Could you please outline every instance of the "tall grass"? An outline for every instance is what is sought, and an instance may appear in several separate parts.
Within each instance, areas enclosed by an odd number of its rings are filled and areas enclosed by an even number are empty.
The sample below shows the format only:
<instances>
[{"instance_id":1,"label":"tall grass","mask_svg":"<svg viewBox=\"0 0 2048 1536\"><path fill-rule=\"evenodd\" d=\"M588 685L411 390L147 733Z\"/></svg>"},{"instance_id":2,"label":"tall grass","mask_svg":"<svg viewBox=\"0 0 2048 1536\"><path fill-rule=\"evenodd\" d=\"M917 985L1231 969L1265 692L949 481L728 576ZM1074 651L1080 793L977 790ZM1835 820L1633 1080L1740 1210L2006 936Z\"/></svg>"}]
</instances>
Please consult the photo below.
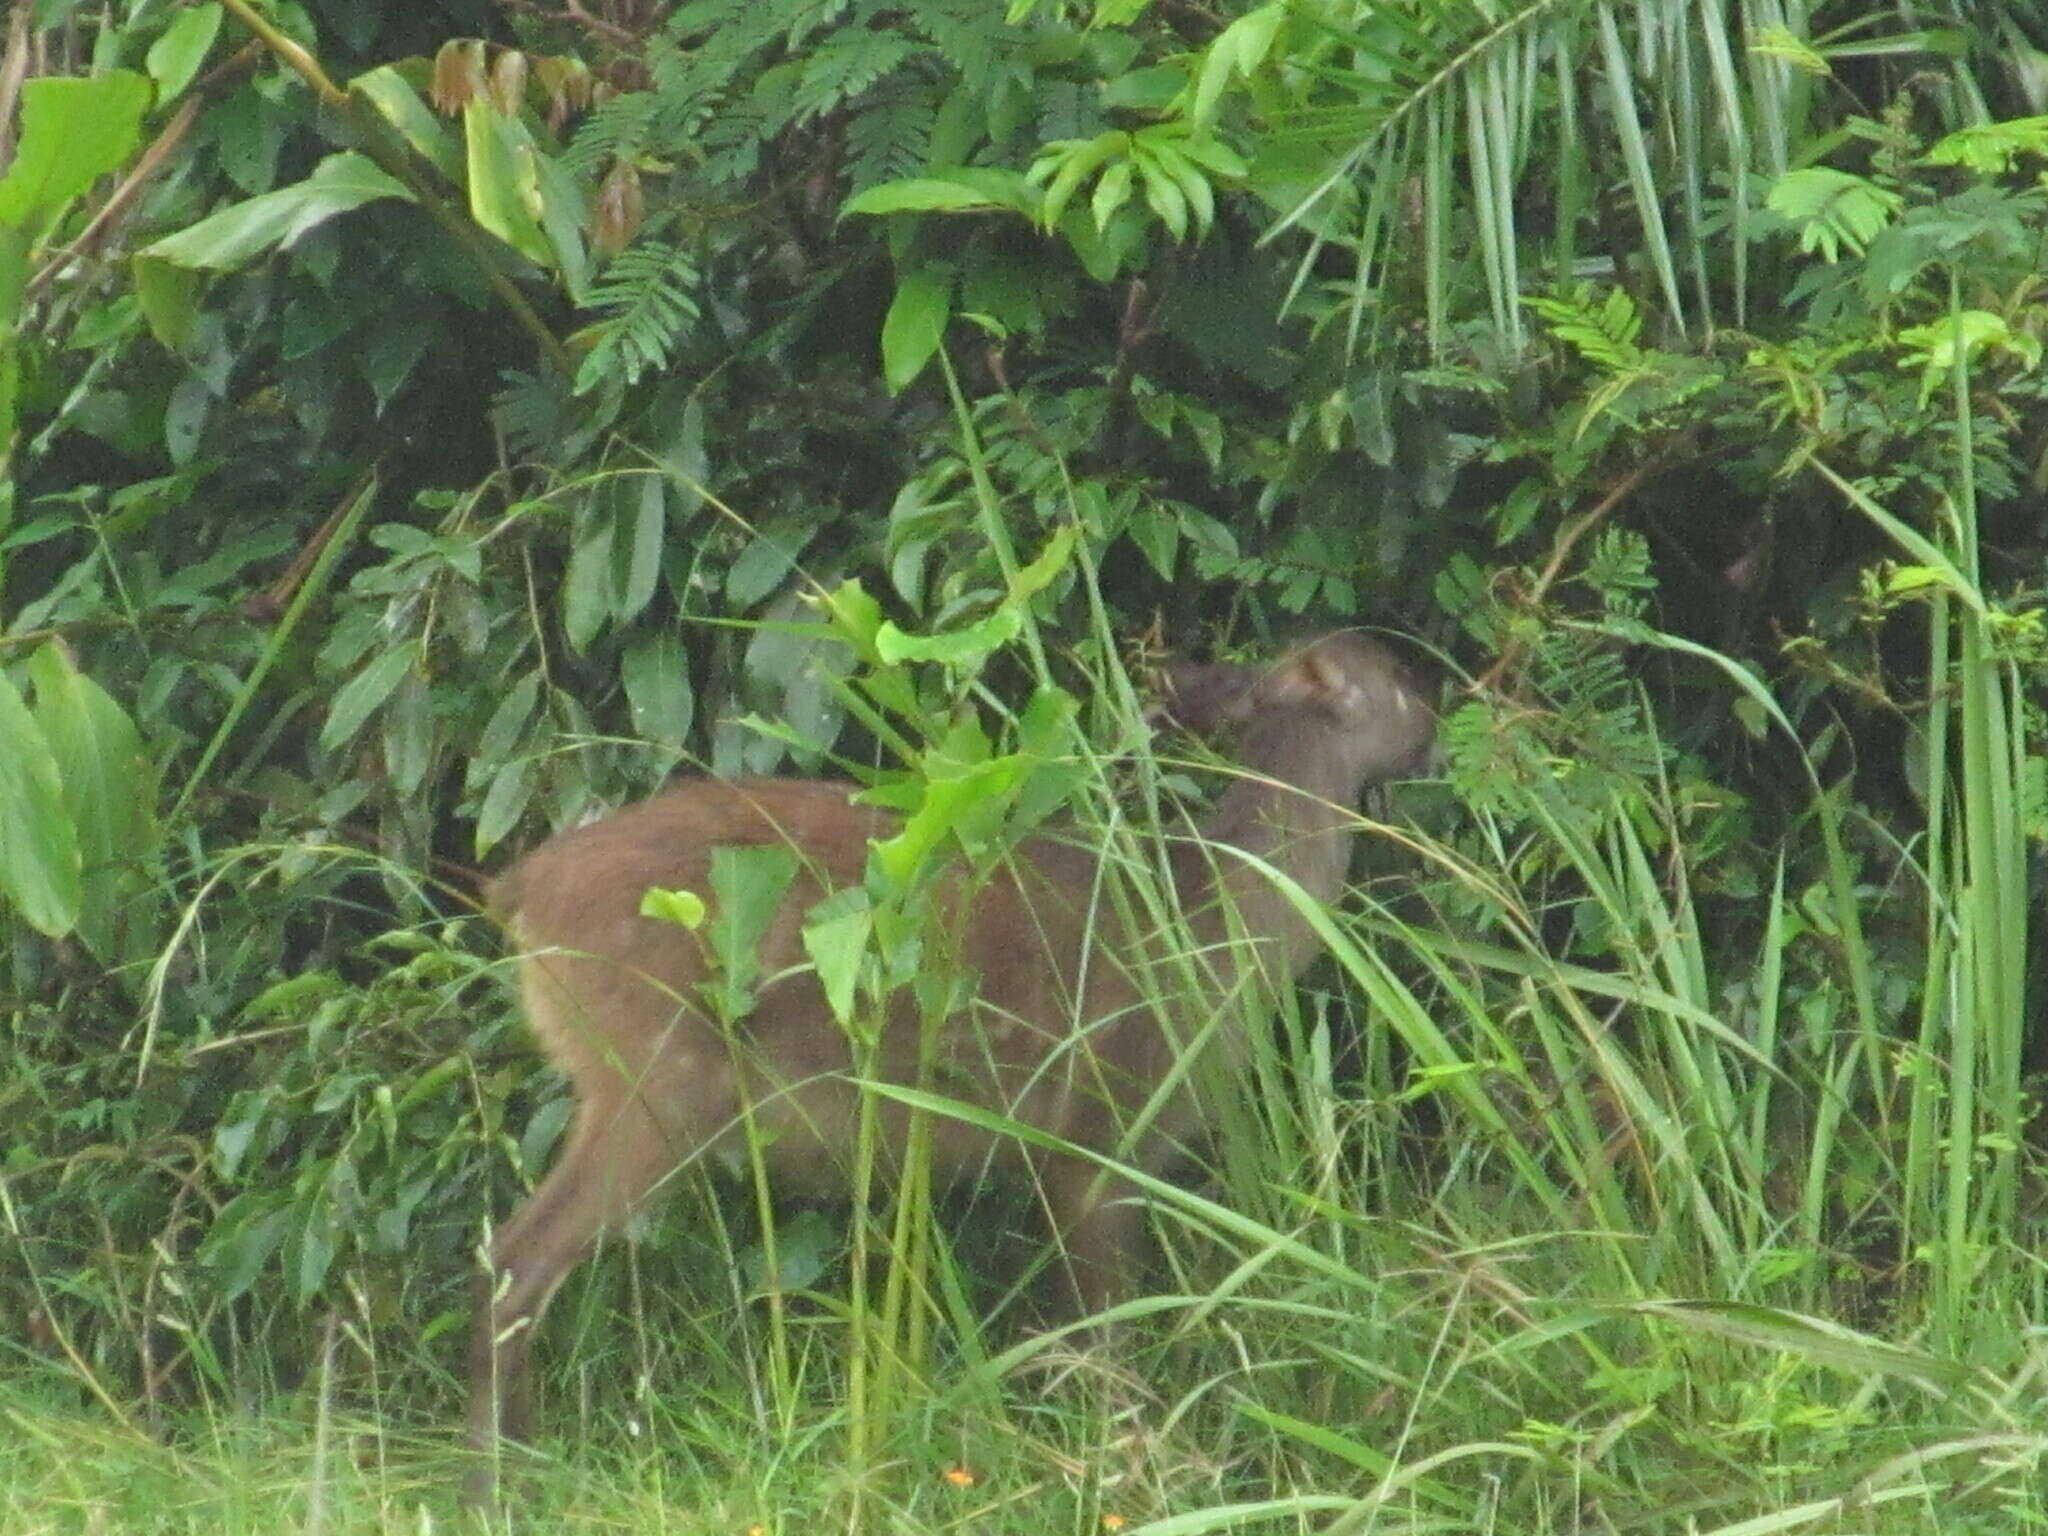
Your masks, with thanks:
<instances>
[{"instance_id":1,"label":"tall grass","mask_svg":"<svg viewBox=\"0 0 2048 1536\"><path fill-rule=\"evenodd\" d=\"M736 1201L691 1187L643 1235L572 1277L548 1326L551 1439L522 1468L498 1528L773 1533L1621 1532L2002 1532L2048 1528L2048 1296L2021 1072L2029 913L2019 802L2031 692L1981 582L1967 459L1951 513L1930 543L1844 481L1843 490L1927 574L1926 828L1907 838L1865 822L1815 754L1805 843L1766 851L1767 882L1742 910L1699 892L1685 808L1655 779L1590 809L1536 782L1473 809L1418 788L1360 824L1372 872L1340 912L1305 906L1331 955L1305 991L1288 993L1244 1076L1210 1087L1222 1133L1200 1173L1172 1181L1124 1171L1147 1195L1161 1254L1149 1287L1110 1315L1111 1343L1019 1325L1032 1268L1046 1261L1030 1213L919 1185L886 1201L872 1136L860 1157L873 1193L848 1220L781 1209L758 1185ZM0 1377L0 1531L429 1531L457 1525L446 1302L461 1275L393 1276L352 1253L303 1309L282 1285L198 1304L244 1248L166 1245L151 1267L150 1316L53 1263L48 1233L67 1185L103 1191L84 1156L61 1168L10 1163L0 1177L0 1273L22 1319ZM1170 935L1181 921L1158 854L1175 789L1225 771L1200 756L1134 750L1135 692L1080 543L1072 566L1096 625L1062 655L1032 628L1022 575L1053 529L1019 533L978 471L979 508L1016 599L1027 680L1080 700L1061 754L1071 798L1102 839L1111 895ZM520 1144L489 1071L450 1072L445 1039L425 1028L384 1038L403 1060L347 1142L365 1148L417 1107L465 1111L452 1179L482 1206L484 1158ZM74 1341L73 1319L103 1305L191 1351L190 1388L146 1421L124 1413L107 1353ZM418 944L416 959L314 1026L277 1004L278 1030L307 1032L476 1013L475 973ZM9 1047L19 1093L58 1103L68 1084L37 1072L25 1028ZM929 741L988 692L968 673L916 728ZM1188 944L1163 948L1162 989L1198 984L1204 958ZM930 1084L890 1089L929 1116L974 1115ZM1706 657L1749 691L1762 687L1727 658ZM464 1051L504 1028L502 1003ZM283 1000L337 1007L339 989Z\"/></svg>"}]
</instances>

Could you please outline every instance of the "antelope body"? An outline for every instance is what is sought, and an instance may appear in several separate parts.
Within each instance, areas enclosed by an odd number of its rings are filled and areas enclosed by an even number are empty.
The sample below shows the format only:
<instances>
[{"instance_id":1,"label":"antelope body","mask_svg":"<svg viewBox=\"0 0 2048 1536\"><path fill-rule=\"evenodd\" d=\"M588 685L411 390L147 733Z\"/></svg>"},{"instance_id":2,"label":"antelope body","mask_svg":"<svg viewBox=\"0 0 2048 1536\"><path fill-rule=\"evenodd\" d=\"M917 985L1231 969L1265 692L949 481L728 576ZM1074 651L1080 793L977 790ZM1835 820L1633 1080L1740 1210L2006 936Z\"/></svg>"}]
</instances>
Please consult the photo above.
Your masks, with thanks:
<instances>
[{"instance_id":1,"label":"antelope body","mask_svg":"<svg viewBox=\"0 0 2048 1536\"><path fill-rule=\"evenodd\" d=\"M539 1044L572 1081L578 1105L564 1151L532 1196L496 1233L473 1324L469 1437L478 1450L531 1433L531 1333L562 1277L681 1167L705 1154L758 1156L779 1193L844 1193L860 1107L848 1036L833 1017L801 942L806 913L826 894L863 882L870 841L895 833L894 816L850 801L853 785L826 781L697 779L544 843L495 884L491 900L516 939L524 1009ZM931 907L955 922L949 952L976 988L929 1038L909 1000L885 1022L871 1071L885 1082L916 1083L1152 1172L1164 1167L1202 1118L1194 1093L1171 1093L1132 1135L1132 1124L1195 1037L1230 1055L1244 1050L1258 995L1284 985L1318 955L1320 941L1260 863L1287 875L1316 902L1332 902L1343 890L1356 802L1366 784L1412 772L1434 745L1435 719L1404 670L1379 643L1344 631L1303 646L1271 667L1183 666L1169 675L1172 710L1195 729L1235 726L1241 772L1168 863L1198 964L1164 967L1143 958L1160 947L1155 921L1125 916L1103 894L1100 853L1071 839L1033 837L973 889L951 874ZM929 1116L933 1178L1004 1180L1035 1192L1063 1257L1068 1303L1086 1314L1114 1300L1143 1234L1143 1212L1089 1160L1045 1154L952 1117ZM708 954L700 935L639 913L649 887L706 892L713 849L738 845L788 846L798 869L759 946L761 983L746 1018L723 1026L701 1009ZM901 1149L905 1111L883 1100L881 1146Z\"/></svg>"}]
</instances>

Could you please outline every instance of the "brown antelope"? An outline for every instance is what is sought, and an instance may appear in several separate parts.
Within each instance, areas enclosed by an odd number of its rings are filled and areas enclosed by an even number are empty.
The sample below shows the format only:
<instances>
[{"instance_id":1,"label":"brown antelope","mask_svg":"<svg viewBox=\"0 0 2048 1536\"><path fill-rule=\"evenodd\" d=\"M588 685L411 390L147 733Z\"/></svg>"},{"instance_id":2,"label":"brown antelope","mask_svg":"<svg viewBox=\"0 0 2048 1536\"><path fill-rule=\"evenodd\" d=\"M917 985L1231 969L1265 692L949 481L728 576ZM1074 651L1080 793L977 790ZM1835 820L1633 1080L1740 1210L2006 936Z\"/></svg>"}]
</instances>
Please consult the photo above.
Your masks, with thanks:
<instances>
[{"instance_id":1,"label":"brown antelope","mask_svg":"<svg viewBox=\"0 0 2048 1536\"><path fill-rule=\"evenodd\" d=\"M469 1436L477 1451L530 1434L532 1332L563 1276L682 1167L706 1153L757 1155L779 1194L845 1193L861 1101L848 1034L835 1019L801 941L806 914L827 893L863 883L871 841L894 833L891 814L852 802L850 783L699 778L544 843L495 884L491 901L516 939L524 1009L540 1045L572 1081L578 1105L565 1149L530 1199L497 1231L475 1310ZM1197 1097L1179 1058L1192 1038L1229 1060L1248 1051L1258 1000L1314 960L1322 946L1274 870L1321 904L1341 894L1362 788L1415 770L1434 746L1435 718L1403 667L1378 642L1343 631L1311 642L1268 667L1180 666L1167 676L1170 710L1192 729L1234 728L1240 774L1168 858L1182 937L1104 894L1102 853L1073 828L1028 839L978 885L944 872L932 910L956 918L953 955L974 985L970 1002L933 1026L906 997L894 1002L866 1072L883 1082L918 1083L1128 1165L1156 1173L1203 1123ZM1037 1151L954 1117L928 1117L933 1181L993 1179L1033 1193L1062 1257L1066 1304L1085 1316L1114 1300L1143 1238L1144 1214L1094 1158ZM788 846L798 869L759 945L761 984L744 1019L722 1024L702 1008L709 953L699 933L640 914L650 887L705 892L713 849L731 845ZM879 1145L900 1151L908 1111L883 1099ZM487 1498L492 1480L487 1456L470 1486Z\"/></svg>"}]
</instances>

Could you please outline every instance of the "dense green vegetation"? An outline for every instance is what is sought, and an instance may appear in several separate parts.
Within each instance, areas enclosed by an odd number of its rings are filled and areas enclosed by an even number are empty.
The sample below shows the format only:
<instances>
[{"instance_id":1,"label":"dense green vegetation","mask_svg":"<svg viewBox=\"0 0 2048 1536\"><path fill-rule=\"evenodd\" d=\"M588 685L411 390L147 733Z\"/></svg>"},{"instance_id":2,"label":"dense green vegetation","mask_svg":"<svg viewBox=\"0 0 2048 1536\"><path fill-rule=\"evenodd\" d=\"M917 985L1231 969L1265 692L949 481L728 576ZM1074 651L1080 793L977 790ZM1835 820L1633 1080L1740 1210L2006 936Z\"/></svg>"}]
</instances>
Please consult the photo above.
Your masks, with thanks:
<instances>
[{"instance_id":1,"label":"dense green vegetation","mask_svg":"<svg viewBox=\"0 0 2048 1536\"><path fill-rule=\"evenodd\" d=\"M1375 803L1327 959L1280 1014L1210 1176L1154 1191L1161 1266L1106 1350L1017 1327L1018 1214L905 1199L861 1219L697 1190L571 1279L548 1325L550 1436L502 1524L658 1531L2009 1531L2048 1528L2048 1293L2037 1107L2045 1018L2048 661L2048 25L2032 0L1298 0L1285 4L1032 0L418 0L49 0L15 9L0 61L0 316L0 1116L0 1530L436 1529L453 1523L458 1355L477 1240L545 1166L570 1107L518 1025L479 883L521 847L680 770L846 773L880 785L934 847L981 857L1061 801L1115 832L1142 880L1148 827L1221 770L1142 723L1148 672L1168 646L1259 654L1298 632L1357 622L1408 636L1442 681L1446 771ZM915 972L888 918L916 909L918 859L879 857L843 980L870 1004Z\"/></svg>"}]
</instances>

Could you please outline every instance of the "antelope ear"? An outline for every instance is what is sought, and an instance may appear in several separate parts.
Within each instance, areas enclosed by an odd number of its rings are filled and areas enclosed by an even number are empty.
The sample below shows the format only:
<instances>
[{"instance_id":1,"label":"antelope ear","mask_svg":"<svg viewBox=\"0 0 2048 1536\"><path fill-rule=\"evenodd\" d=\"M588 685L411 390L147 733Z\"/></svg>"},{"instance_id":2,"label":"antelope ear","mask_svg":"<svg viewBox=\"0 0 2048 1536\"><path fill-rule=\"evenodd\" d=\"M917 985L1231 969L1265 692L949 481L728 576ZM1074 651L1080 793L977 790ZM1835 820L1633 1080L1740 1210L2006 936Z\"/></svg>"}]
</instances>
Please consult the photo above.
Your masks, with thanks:
<instances>
[{"instance_id":1,"label":"antelope ear","mask_svg":"<svg viewBox=\"0 0 2048 1536\"><path fill-rule=\"evenodd\" d=\"M1335 710L1354 708L1363 698L1363 689L1349 674L1341 658L1321 649L1311 648L1291 657L1272 672L1264 690L1271 702L1297 708L1318 706Z\"/></svg>"}]
</instances>

